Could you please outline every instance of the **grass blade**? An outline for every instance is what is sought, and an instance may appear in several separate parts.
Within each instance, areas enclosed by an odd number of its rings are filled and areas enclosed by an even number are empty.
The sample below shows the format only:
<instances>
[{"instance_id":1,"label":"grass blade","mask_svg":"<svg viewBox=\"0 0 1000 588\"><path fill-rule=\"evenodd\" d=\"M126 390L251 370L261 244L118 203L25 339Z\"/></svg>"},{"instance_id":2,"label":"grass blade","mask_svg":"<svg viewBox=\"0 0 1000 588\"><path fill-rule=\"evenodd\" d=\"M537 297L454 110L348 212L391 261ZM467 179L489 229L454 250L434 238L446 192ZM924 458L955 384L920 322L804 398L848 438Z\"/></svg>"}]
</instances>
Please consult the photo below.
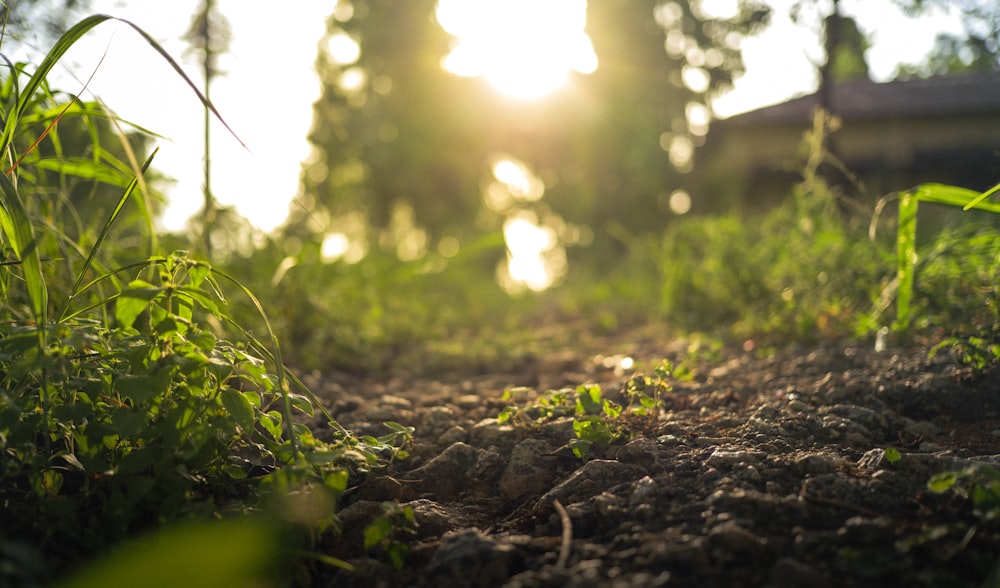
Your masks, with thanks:
<instances>
[{"instance_id":1,"label":"grass blade","mask_svg":"<svg viewBox=\"0 0 1000 588\"><path fill-rule=\"evenodd\" d=\"M276 364L275 371L278 381L278 387L283 399L283 403L286 431L293 448L293 454L298 458L300 451L297 439L292 428L294 422L291 403L289 396L289 386L287 385L285 368L277 336L272 327L263 306L250 289L234 277L219 269L211 267L212 274L220 276L238 287L251 302L262 319L270 340L273 357Z\"/></svg>"},{"instance_id":2,"label":"grass blade","mask_svg":"<svg viewBox=\"0 0 1000 588\"><path fill-rule=\"evenodd\" d=\"M1000 183L999 183L988 190L987 190L964 206L964 210L968 210L977 207L981 208L986 199L998 192L1000 192Z\"/></svg>"},{"instance_id":3,"label":"grass blade","mask_svg":"<svg viewBox=\"0 0 1000 588\"><path fill-rule=\"evenodd\" d=\"M916 250L916 232L918 204L919 200L916 192L906 192L900 198L898 218L897 241L897 277L898 281L897 300L897 314L894 328L898 331L905 331L909 327L915 268L917 259Z\"/></svg>"},{"instance_id":4,"label":"grass blade","mask_svg":"<svg viewBox=\"0 0 1000 588\"><path fill-rule=\"evenodd\" d=\"M28 295L31 305L34 321L41 327L47 322L48 290L42 271L37 238L19 193L7 175L0 174L0 228L12 246L21 264ZM39 328L39 345L45 346L45 329Z\"/></svg>"},{"instance_id":5,"label":"grass blade","mask_svg":"<svg viewBox=\"0 0 1000 588\"><path fill-rule=\"evenodd\" d=\"M987 202L986 198L1000 190L1000 184L983 193L955 186L929 183L918 186L914 191L917 199L923 202L935 203L952 206L968 210L973 208L1000 214L1000 202Z\"/></svg>"},{"instance_id":6,"label":"grass blade","mask_svg":"<svg viewBox=\"0 0 1000 588\"><path fill-rule=\"evenodd\" d=\"M69 306L77 294L86 274L115 221L139 183L138 176L133 178L126 188L116 207L111 213L90 251L84 264L77 276L68 298L66 306L60 316L60 321L64 318ZM144 162L141 169L142 174L146 172L158 151L158 147Z\"/></svg>"},{"instance_id":7,"label":"grass blade","mask_svg":"<svg viewBox=\"0 0 1000 588\"><path fill-rule=\"evenodd\" d=\"M151 36L138 26L127 20L103 14L96 14L81 20L60 37L46 55L17 98L17 105L12 115L7 117L3 135L0 139L0 150L5 149L12 139L14 130L17 126L18 122L28 109L33 95L43 84L49 73L67 51L81 38L95 27L109 20L119 21L135 30L156 52L160 54L193 91L201 102L223 125L244 148L248 148L232 129L207 97L200 91L195 83L183 70L178 62ZM14 78L16 69L7 62Z\"/></svg>"}]
</instances>

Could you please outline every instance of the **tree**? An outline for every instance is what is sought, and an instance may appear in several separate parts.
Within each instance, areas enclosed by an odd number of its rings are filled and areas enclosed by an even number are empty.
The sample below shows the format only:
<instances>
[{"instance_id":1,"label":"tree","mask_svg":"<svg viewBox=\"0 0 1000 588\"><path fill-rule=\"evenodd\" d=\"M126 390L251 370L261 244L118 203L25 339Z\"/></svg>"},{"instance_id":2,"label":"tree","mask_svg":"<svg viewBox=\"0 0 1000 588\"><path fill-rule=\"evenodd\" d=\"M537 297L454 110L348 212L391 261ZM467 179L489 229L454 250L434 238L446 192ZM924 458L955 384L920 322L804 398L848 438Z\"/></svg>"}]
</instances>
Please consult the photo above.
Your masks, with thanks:
<instances>
[{"instance_id":1,"label":"tree","mask_svg":"<svg viewBox=\"0 0 1000 588\"><path fill-rule=\"evenodd\" d=\"M461 78L442 70L441 63L449 49L450 38L435 20L435 0L340 2L328 23L329 32L316 64L324 84L322 96L315 106L315 121L310 137L316 151L303 176L304 195L288 226L288 232L308 234L330 230L349 212L362 210L376 231L387 226L401 202L413 209L415 221L429 232L431 240L447 235L467 235L484 217L480 191L498 154L509 154L528 164L546 182L545 200L534 207L601 232L611 218L632 232L662 228L666 218L656 207L661 195L684 183L692 152L708 127L707 97L728 87L742 66L737 39L766 21L769 11L747 1L739 14L719 18L703 12L700 1L636 1L590 0L587 9L587 29L600 65L592 75L575 75L570 86L541 99L521 103L502 97L478 79Z\"/></svg>"},{"instance_id":2,"label":"tree","mask_svg":"<svg viewBox=\"0 0 1000 588\"><path fill-rule=\"evenodd\" d=\"M222 74L218 65L218 57L228 50L231 39L231 33L228 21L216 8L214 0L203 0L200 9L195 14L189 29L184 38L190 45L190 52L196 54L201 62L204 80L203 94L208 101L212 83L216 77ZM207 257L211 258L213 250L213 231L218 221L219 210L211 188L211 125L212 113L206 104L204 111L203 133L204 145L203 183L204 203L201 220L202 246Z\"/></svg>"},{"instance_id":3,"label":"tree","mask_svg":"<svg viewBox=\"0 0 1000 588\"><path fill-rule=\"evenodd\" d=\"M945 33L937 36L934 49L925 62L916 66L902 66L897 71L897 77L925 77L965 71L994 71L1000 69L1000 7L993 2L982 0L958 0L933 2L916 0L902 1L904 8L912 12L919 12L938 4L956 9L962 14L965 35L961 36Z\"/></svg>"},{"instance_id":4,"label":"tree","mask_svg":"<svg viewBox=\"0 0 1000 588\"><path fill-rule=\"evenodd\" d=\"M890 0L909 16L920 16L936 10L956 10L961 14L965 30L965 35L942 34L938 36L934 50L925 63L915 66L900 66L895 77L929 76L971 70L1000 70L1000 5L990 0ZM799 0L790 7L792 20L808 25L818 19L821 24L815 27L824 40L825 58L819 65L821 105L830 110L827 87L855 76L868 75L863 53L870 47L866 36L849 15L842 14L840 0Z\"/></svg>"}]
</instances>

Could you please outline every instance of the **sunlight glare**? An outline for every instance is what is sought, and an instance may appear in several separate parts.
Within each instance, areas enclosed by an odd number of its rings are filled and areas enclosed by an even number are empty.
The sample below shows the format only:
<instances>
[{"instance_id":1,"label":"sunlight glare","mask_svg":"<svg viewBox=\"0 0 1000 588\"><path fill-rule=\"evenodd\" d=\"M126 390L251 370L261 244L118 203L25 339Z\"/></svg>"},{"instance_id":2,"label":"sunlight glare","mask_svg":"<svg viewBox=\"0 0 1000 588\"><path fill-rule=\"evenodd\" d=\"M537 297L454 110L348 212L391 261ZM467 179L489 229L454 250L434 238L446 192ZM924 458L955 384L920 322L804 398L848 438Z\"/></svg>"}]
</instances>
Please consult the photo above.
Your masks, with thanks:
<instances>
[{"instance_id":1,"label":"sunlight glare","mask_svg":"<svg viewBox=\"0 0 1000 588\"><path fill-rule=\"evenodd\" d=\"M524 99L540 97L553 91L565 83L571 70L587 75L596 70L598 63L591 41L584 31L586 23L586 0L441 0L438 5L437 18L442 27L458 40L441 65L449 72L466 77L482 76L500 91L512 97Z\"/></svg>"},{"instance_id":2,"label":"sunlight glare","mask_svg":"<svg viewBox=\"0 0 1000 588\"><path fill-rule=\"evenodd\" d=\"M539 226L536 215L525 211L510 218L504 223L503 232L509 253L506 265L506 274L501 284L510 292L515 292L524 287L536 292L543 291L552 285L565 271L565 255L553 230L549 227Z\"/></svg>"},{"instance_id":3,"label":"sunlight glare","mask_svg":"<svg viewBox=\"0 0 1000 588\"><path fill-rule=\"evenodd\" d=\"M350 243L348 237L344 233L338 232L326 234L323 240L321 247L321 259L328 263L336 260L342 257L348 252Z\"/></svg>"},{"instance_id":4,"label":"sunlight glare","mask_svg":"<svg viewBox=\"0 0 1000 588\"><path fill-rule=\"evenodd\" d=\"M539 179L522 163L509 158L502 158L493 165L493 176L500 182L504 184L514 198L521 201L532 202L540 200L544 193L544 183Z\"/></svg>"},{"instance_id":5,"label":"sunlight glare","mask_svg":"<svg viewBox=\"0 0 1000 588\"><path fill-rule=\"evenodd\" d=\"M360 57L360 46L357 41L347 34L343 32L339 32L330 36L327 42L327 52L336 64L347 65L357 62Z\"/></svg>"},{"instance_id":6,"label":"sunlight glare","mask_svg":"<svg viewBox=\"0 0 1000 588\"><path fill-rule=\"evenodd\" d=\"M681 215L688 213L690 210L692 205L692 201L691 197L687 191L678 189L669 195L669 208L674 214Z\"/></svg>"}]
</instances>

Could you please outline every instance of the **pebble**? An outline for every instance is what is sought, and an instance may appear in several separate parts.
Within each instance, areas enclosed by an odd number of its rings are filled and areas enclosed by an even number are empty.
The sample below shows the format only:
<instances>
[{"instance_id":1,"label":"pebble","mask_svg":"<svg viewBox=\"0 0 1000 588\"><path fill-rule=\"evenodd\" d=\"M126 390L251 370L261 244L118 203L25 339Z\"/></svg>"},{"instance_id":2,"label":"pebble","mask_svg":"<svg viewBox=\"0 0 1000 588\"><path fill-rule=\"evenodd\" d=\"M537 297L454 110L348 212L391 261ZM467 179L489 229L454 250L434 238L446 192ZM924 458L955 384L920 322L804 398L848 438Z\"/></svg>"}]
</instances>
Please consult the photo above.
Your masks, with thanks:
<instances>
[{"instance_id":1,"label":"pebble","mask_svg":"<svg viewBox=\"0 0 1000 588\"><path fill-rule=\"evenodd\" d=\"M525 439L516 445L511 453L510 458L500 478L499 489L502 497L507 500L514 500L530 494L540 494L551 487L557 471L552 467L552 458L549 454L554 448L552 444L543 440L531 439Z\"/></svg>"},{"instance_id":2,"label":"pebble","mask_svg":"<svg viewBox=\"0 0 1000 588\"><path fill-rule=\"evenodd\" d=\"M441 502L458 498L462 491L468 488L470 480L476 477L476 468L480 454L485 451L460 442L451 445L443 452L422 466L399 475L399 479L404 482L404 496L409 495L416 497L426 494L432 495Z\"/></svg>"},{"instance_id":3,"label":"pebble","mask_svg":"<svg viewBox=\"0 0 1000 588\"><path fill-rule=\"evenodd\" d=\"M480 588L492 588L501 586L511 574L520 559L513 546L499 542L473 527L447 536L433 556L428 566L425 579L428 583L439 588L466 588L470 586L476 586Z\"/></svg>"},{"instance_id":4,"label":"pebble","mask_svg":"<svg viewBox=\"0 0 1000 588\"><path fill-rule=\"evenodd\" d=\"M547 492L540 501L539 505L549 505L554 499L566 504L598 495L603 491L619 484L626 483L639 478L647 473L642 467L611 460L592 460L577 470L568 478Z\"/></svg>"},{"instance_id":5,"label":"pebble","mask_svg":"<svg viewBox=\"0 0 1000 588\"><path fill-rule=\"evenodd\" d=\"M463 443L468 441L469 435L465 428L459 425L454 425L442 433L438 438L437 443L441 446L449 446L455 443L461 442Z\"/></svg>"},{"instance_id":6,"label":"pebble","mask_svg":"<svg viewBox=\"0 0 1000 588\"><path fill-rule=\"evenodd\" d=\"M466 410L472 410L478 408L483 405L483 399L481 396L474 394L464 394L455 398L453 402L457 407Z\"/></svg>"},{"instance_id":7,"label":"pebble","mask_svg":"<svg viewBox=\"0 0 1000 588\"><path fill-rule=\"evenodd\" d=\"M718 468L722 467L726 468L741 464L756 463L759 459L763 457L763 453L754 452L743 450L735 450L716 448L706 461L706 465Z\"/></svg>"},{"instance_id":8,"label":"pebble","mask_svg":"<svg viewBox=\"0 0 1000 588\"><path fill-rule=\"evenodd\" d=\"M784 556L778 558L772 566L769 573L769 582L766 588L813 588L821 586L830 586L831 582L828 574L793 557Z\"/></svg>"}]
</instances>

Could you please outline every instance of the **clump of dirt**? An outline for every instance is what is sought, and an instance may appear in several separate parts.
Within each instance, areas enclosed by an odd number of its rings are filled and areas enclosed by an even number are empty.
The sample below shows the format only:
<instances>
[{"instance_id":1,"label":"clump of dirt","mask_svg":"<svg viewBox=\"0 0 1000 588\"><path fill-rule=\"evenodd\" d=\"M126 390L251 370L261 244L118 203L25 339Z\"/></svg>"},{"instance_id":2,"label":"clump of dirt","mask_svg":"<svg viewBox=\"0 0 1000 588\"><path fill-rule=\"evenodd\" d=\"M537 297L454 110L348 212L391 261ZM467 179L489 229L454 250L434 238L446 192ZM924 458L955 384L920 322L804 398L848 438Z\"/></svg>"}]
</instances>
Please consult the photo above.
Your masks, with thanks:
<instances>
[{"instance_id":1,"label":"clump of dirt","mask_svg":"<svg viewBox=\"0 0 1000 588\"><path fill-rule=\"evenodd\" d=\"M363 528L387 499L413 508L418 526L402 571L355 549L360 542L344 540L339 555L357 567L332 579L336 586L498 587L589 586L978 586L999 575L1000 523L982 518L969 498L953 491L938 494L927 490L932 475L982 464L1000 467L1000 365L976 372L941 354L930 360L926 349L890 349L878 354L868 345L833 345L761 356L752 352L730 351L697 368L691 381L676 382L661 414L634 427L636 434L583 461L564 449L573 436L572 422L564 418L522 427L498 423L504 389L522 385L538 392L596 382L606 391L620 390L631 374L617 358L629 357L640 367L682 356L686 343L659 344L654 335L633 333L599 343L598 349L557 351L526 361L513 372L428 379L398 375L381 381L333 374L313 375L313 384L343 426L360 433L384 434L383 420L417 427L412 456L383 478L367 483L348 494L341 515L347 529Z\"/></svg>"}]
</instances>

